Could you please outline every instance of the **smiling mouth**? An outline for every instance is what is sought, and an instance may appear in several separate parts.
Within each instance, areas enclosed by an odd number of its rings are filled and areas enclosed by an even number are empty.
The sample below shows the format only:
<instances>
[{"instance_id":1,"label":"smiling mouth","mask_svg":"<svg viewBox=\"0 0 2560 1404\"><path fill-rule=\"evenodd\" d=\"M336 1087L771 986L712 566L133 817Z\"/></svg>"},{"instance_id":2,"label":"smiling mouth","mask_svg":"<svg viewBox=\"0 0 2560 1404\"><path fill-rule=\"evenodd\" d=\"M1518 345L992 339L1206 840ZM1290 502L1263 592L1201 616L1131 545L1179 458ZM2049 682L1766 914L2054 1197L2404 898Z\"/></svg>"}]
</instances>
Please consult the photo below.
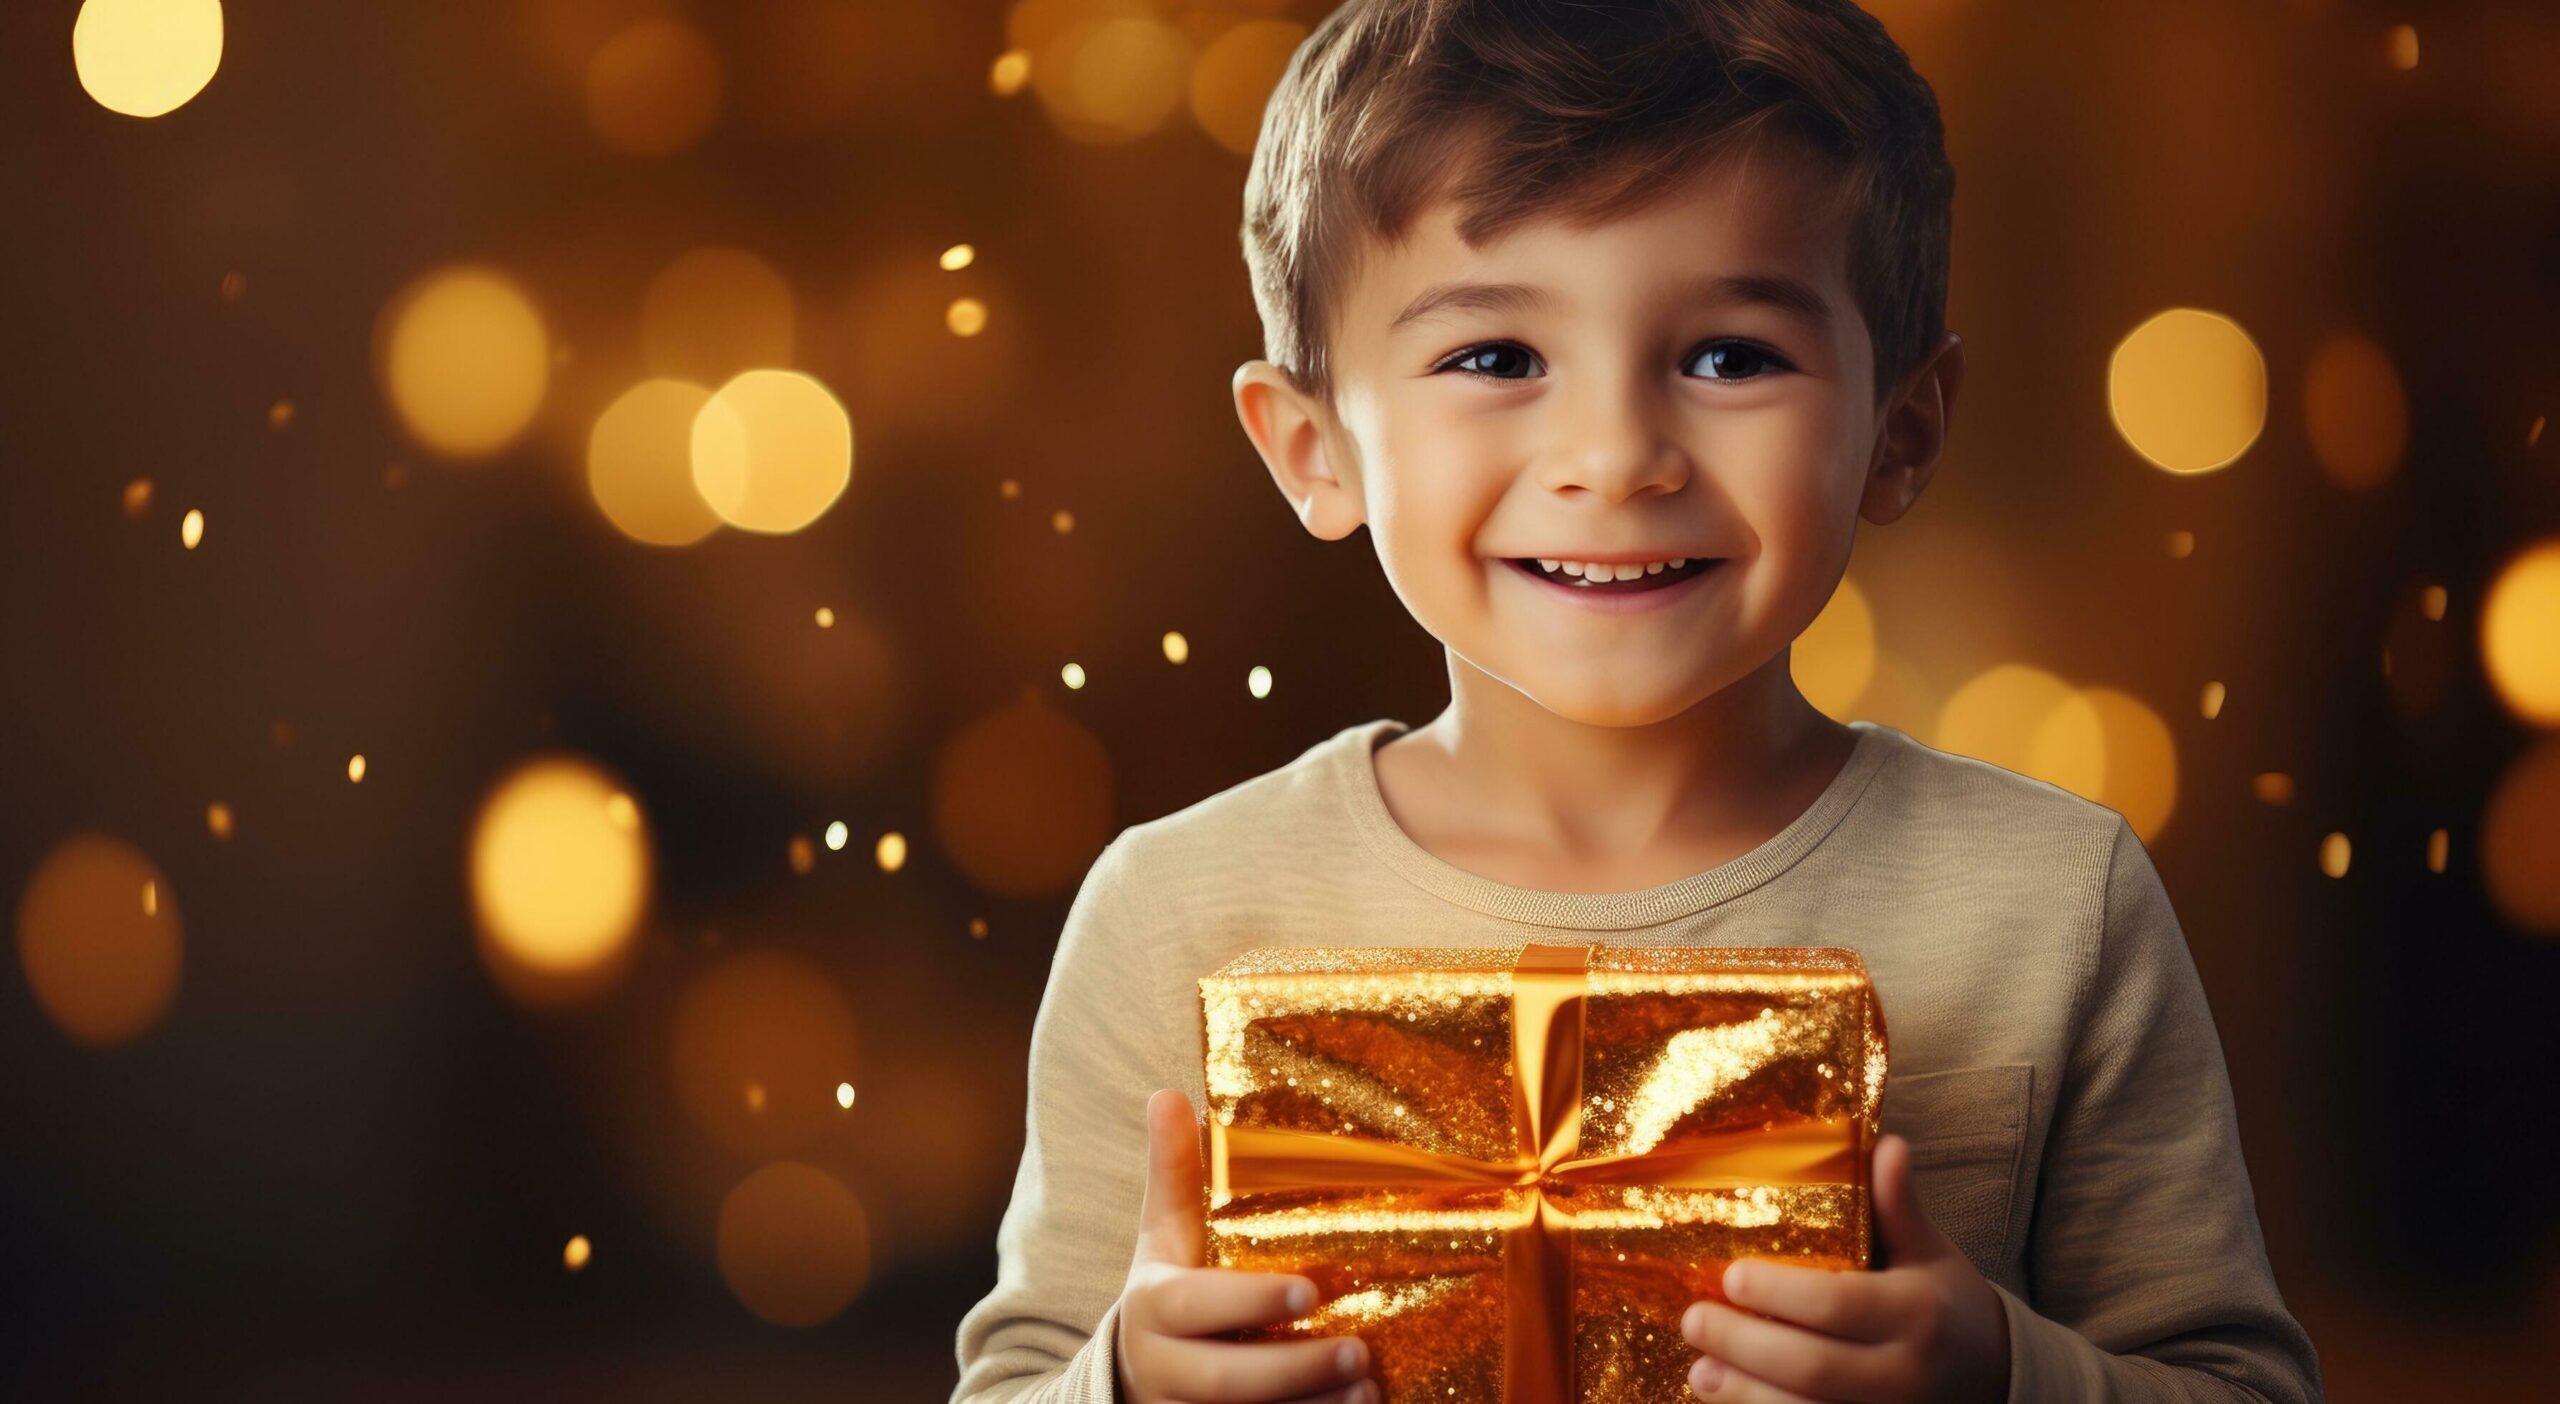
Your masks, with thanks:
<instances>
[{"instance_id":1,"label":"smiling mouth","mask_svg":"<svg viewBox=\"0 0 2560 1404\"><path fill-rule=\"evenodd\" d=\"M1505 564L1538 581L1573 590L1598 594L1632 594L1661 589L1702 574L1722 563L1723 558L1689 558L1679 565L1627 579L1599 582L1562 572L1543 569L1538 560L1529 558L1504 558Z\"/></svg>"}]
</instances>

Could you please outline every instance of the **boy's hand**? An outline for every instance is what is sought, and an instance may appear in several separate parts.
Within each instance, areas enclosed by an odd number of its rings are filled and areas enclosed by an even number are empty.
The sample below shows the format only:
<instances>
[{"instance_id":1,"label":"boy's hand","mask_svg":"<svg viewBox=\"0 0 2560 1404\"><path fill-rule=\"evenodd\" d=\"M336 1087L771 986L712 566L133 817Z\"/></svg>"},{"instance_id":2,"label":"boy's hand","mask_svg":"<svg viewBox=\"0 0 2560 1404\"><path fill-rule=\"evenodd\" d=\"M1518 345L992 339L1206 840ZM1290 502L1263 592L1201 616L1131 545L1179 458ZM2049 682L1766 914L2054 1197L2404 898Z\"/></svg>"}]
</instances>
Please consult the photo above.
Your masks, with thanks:
<instances>
[{"instance_id":1,"label":"boy's hand","mask_svg":"<svg viewBox=\"0 0 2560 1404\"><path fill-rule=\"evenodd\" d=\"M1995 1292L1955 1245L1923 1217L1912 1194L1909 1144L1898 1135L1885 1135L1874 1152L1874 1203L1887 1266L1874 1272L1834 1271L1766 1261L1738 1261L1727 1267L1722 1284L1734 1307L1703 1300L1692 1304L1682 1320L1683 1339L1705 1354L1691 1369L1690 1388L1702 1400L1795 1404L1799 1401L1941 1401L1996 1404L2007 1394L2009 1353L2005 1312Z\"/></svg>"},{"instance_id":2,"label":"boy's hand","mask_svg":"<svg viewBox=\"0 0 2560 1404\"><path fill-rule=\"evenodd\" d=\"M1297 1319L1314 1307L1316 1284L1302 1276L1206 1267L1200 1208L1202 1191L1199 1129L1186 1096L1176 1089L1161 1089L1148 1100L1149 1166L1134 1259L1124 1292L1116 1348L1120 1393L1126 1404L1154 1404L1177 1399L1190 1404L1237 1404L1292 1400L1293 1404L1377 1404L1378 1386L1364 1377L1370 1365L1366 1345L1356 1335L1258 1343L1200 1339L1224 1331Z\"/></svg>"}]
</instances>

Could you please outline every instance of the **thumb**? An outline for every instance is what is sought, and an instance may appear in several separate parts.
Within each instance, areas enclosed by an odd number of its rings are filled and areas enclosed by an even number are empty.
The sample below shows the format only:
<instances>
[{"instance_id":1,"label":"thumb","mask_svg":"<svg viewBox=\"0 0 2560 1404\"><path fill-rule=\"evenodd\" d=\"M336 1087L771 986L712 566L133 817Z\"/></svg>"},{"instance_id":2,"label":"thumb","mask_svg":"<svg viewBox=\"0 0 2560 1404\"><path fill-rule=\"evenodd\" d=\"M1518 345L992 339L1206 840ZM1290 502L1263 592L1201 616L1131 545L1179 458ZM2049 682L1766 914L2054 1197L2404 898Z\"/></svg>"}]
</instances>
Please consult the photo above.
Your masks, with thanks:
<instances>
[{"instance_id":1,"label":"thumb","mask_svg":"<svg viewBox=\"0 0 2560 1404\"><path fill-rule=\"evenodd\" d=\"M1205 1231L1201 1218L1203 1175L1200 1156L1200 1131L1186 1094L1167 1087L1152 1094L1145 1108L1149 1140L1147 1172L1136 1249L1136 1260L1167 1262L1183 1266L1198 1266L1204 1263Z\"/></svg>"},{"instance_id":2,"label":"thumb","mask_svg":"<svg viewBox=\"0 0 2560 1404\"><path fill-rule=\"evenodd\" d=\"M1917 1201L1912 1178L1910 1145L1901 1135L1887 1133L1878 1139L1873 1158L1872 1192L1876 1223L1885 1266L1912 1266L1959 1251L1953 1243L1925 1217Z\"/></svg>"}]
</instances>

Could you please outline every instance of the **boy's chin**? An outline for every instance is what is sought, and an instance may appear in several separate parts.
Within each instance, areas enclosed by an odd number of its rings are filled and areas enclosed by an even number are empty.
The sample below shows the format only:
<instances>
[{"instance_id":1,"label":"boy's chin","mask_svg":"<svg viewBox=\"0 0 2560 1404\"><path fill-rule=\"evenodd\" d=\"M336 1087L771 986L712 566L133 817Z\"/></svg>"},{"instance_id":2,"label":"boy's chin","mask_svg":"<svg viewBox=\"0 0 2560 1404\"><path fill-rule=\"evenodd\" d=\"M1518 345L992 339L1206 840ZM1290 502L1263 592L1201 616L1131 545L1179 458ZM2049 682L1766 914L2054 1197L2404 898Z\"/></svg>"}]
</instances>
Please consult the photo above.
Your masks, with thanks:
<instances>
[{"instance_id":1,"label":"boy's chin","mask_svg":"<svg viewBox=\"0 0 2560 1404\"><path fill-rule=\"evenodd\" d=\"M1621 686L1602 686L1532 681L1520 690L1547 711L1559 718L1585 725L1605 727L1642 727L1670 720L1693 708L1704 696L1669 690L1632 692Z\"/></svg>"}]
</instances>

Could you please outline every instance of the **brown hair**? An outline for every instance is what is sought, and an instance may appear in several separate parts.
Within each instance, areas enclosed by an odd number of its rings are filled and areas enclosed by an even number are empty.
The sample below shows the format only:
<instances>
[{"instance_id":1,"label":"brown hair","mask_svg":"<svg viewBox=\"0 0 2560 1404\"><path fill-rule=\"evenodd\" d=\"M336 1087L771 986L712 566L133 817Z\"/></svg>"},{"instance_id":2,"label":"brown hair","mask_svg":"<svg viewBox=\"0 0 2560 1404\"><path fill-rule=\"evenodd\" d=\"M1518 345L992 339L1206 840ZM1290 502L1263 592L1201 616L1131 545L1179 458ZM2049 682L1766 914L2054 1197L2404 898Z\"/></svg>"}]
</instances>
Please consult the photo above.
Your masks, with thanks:
<instances>
[{"instance_id":1,"label":"brown hair","mask_svg":"<svg viewBox=\"0 0 2560 1404\"><path fill-rule=\"evenodd\" d=\"M1943 339L1953 184L1935 95L1878 21L1846 0L1347 0L1298 46L1267 105L1245 187L1242 240L1270 359L1304 391L1331 402L1330 327L1366 238L1397 242L1418 210L1447 190L1456 204L1458 234L1472 247L1540 214L1588 224L1630 212L1674 187L1670 178L1784 133L1815 154L1833 179L1834 212L1851 212L1848 277L1871 340L1878 405Z\"/></svg>"}]
</instances>

